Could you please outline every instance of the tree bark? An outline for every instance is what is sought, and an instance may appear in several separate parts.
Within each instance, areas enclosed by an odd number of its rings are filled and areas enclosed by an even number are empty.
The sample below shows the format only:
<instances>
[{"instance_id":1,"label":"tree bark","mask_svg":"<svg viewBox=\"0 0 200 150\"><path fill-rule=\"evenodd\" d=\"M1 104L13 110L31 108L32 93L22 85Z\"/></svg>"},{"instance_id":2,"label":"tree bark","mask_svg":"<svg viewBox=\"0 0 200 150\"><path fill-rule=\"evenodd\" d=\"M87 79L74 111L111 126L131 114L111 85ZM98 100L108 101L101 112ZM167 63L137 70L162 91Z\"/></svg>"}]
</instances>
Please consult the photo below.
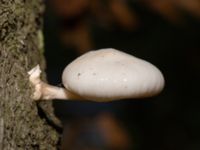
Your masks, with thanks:
<instances>
[{"instance_id":1,"label":"tree bark","mask_svg":"<svg viewBox=\"0 0 200 150\"><path fill-rule=\"evenodd\" d=\"M0 0L0 150L52 150L57 149L58 138L58 134L54 128L48 123L47 119L57 122L59 121L53 115L53 110L50 102L44 102L39 104L32 100L31 97L33 90L29 82L27 72L38 63L44 70L45 64L43 56L42 20L42 17L44 9L44 5L42 0ZM45 112L42 116L40 112L41 111Z\"/></svg>"}]
</instances>

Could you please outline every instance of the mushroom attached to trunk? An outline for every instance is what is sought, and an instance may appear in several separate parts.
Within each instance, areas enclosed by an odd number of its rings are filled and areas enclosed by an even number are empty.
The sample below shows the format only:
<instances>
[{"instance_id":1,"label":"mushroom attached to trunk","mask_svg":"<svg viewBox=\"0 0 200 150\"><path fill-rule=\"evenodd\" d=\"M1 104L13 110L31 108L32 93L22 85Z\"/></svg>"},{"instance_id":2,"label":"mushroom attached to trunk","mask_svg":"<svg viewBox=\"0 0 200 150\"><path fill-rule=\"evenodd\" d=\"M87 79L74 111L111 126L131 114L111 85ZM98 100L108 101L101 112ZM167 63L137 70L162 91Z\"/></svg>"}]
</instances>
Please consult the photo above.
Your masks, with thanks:
<instances>
[{"instance_id":1,"label":"mushroom attached to trunk","mask_svg":"<svg viewBox=\"0 0 200 150\"><path fill-rule=\"evenodd\" d=\"M109 101L123 99L140 98L153 96L161 92L164 86L164 78L161 72L155 66L148 62L123 52L110 48L106 49L102 49L94 51L91 51L79 57L69 64L64 70L62 76L62 81L65 88L61 88L49 85L45 83L40 80L40 70L39 66L32 69L29 73L30 77L29 78L31 82L35 87L35 91L33 97L33 99L37 100L42 99L76 99L80 100L82 99L101 102L105 101Z\"/></svg>"}]
</instances>

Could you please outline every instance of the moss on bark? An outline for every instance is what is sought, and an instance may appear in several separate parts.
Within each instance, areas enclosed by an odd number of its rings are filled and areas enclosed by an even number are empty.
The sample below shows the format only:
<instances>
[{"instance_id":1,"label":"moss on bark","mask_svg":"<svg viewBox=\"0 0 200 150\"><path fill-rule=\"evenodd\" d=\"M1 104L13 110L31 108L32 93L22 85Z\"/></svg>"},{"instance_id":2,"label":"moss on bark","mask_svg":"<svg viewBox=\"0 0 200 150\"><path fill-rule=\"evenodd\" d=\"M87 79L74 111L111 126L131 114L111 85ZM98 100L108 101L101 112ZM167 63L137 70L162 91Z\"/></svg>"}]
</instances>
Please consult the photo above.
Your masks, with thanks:
<instances>
[{"instance_id":1,"label":"moss on bark","mask_svg":"<svg viewBox=\"0 0 200 150\"><path fill-rule=\"evenodd\" d=\"M42 42L41 38L42 16L44 9L43 0L37 0L30 1L26 0L0 0L0 71L0 149L5 150L52 150L57 149L58 135L56 131L52 127L47 124L46 120L41 118L38 114L38 108L36 103L30 97L32 93L32 89L29 83L28 78L27 71L37 64L39 64L44 67L44 59L42 53ZM51 110L50 115L52 112L51 104L42 104L47 110Z\"/></svg>"}]
</instances>

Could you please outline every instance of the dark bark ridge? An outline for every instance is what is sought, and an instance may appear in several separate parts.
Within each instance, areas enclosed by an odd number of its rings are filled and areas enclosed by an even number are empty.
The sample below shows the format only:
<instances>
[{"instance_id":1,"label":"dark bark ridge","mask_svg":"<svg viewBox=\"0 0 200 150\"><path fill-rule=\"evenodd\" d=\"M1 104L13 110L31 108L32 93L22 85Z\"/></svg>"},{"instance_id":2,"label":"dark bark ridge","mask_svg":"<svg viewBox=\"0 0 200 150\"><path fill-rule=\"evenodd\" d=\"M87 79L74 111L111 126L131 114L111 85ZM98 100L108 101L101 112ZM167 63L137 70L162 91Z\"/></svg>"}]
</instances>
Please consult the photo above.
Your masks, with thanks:
<instances>
[{"instance_id":1,"label":"dark bark ridge","mask_svg":"<svg viewBox=\"0 0 200 150\"><path fill-rule=\"evenodd\" d=\"M38 111L37 104L30 98L33 91L29 82L27 71L37 64L44 66L44 59L42 55L43 43L41 36L42 16L44 9L43 0L37 0L29 1L25 0L0 0L0 150L7 150L52 150L56 149L58 138L58 134L52 127L47 124L47 122L38 115Z\"/></svg>"}]
</instances>

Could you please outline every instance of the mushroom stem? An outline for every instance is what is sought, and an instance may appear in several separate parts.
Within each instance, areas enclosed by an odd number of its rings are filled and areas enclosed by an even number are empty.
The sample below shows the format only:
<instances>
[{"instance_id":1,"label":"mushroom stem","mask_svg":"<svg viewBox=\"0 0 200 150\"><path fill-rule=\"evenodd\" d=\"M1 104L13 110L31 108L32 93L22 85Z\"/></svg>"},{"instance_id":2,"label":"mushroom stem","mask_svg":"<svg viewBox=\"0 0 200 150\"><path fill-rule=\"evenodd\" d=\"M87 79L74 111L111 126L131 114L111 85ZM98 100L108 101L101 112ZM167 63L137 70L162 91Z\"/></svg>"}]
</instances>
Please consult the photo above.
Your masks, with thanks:
<instances>
[{"instance_id":1,"label":"mushroom stem","mask_svg":"<svg viewBox=\"0 0 200 150\"><path fill-rule=\"evenodd\" d=\"M32 96L32 97L34 100L38 100L42 99L43 100L60 99L66 100L73 99L77 100L80 99L84 99L79 96L74 94L69 91L66 90L66 89L50 85L44 82L40 79L41 70L39 65L38 65L32 69L28 72L29 76L29 79L33 86L34 86L35 90Z\"/></svg>"},{"instance_id":2,"label":"mushroom stem","mask_svg":"<svg viewBox=\"0 0 200 150\"><path fill-rule=\"evenodd\" d=\"M74 99L74 100L83 99L78 96L74 94L73 94L65 89L63 88L58 87L47 84L43 82L40 84L42 84L41 88L42 94L40 99L47 100L56 99L65 100Z\"/></svg>"}]
</instances>

